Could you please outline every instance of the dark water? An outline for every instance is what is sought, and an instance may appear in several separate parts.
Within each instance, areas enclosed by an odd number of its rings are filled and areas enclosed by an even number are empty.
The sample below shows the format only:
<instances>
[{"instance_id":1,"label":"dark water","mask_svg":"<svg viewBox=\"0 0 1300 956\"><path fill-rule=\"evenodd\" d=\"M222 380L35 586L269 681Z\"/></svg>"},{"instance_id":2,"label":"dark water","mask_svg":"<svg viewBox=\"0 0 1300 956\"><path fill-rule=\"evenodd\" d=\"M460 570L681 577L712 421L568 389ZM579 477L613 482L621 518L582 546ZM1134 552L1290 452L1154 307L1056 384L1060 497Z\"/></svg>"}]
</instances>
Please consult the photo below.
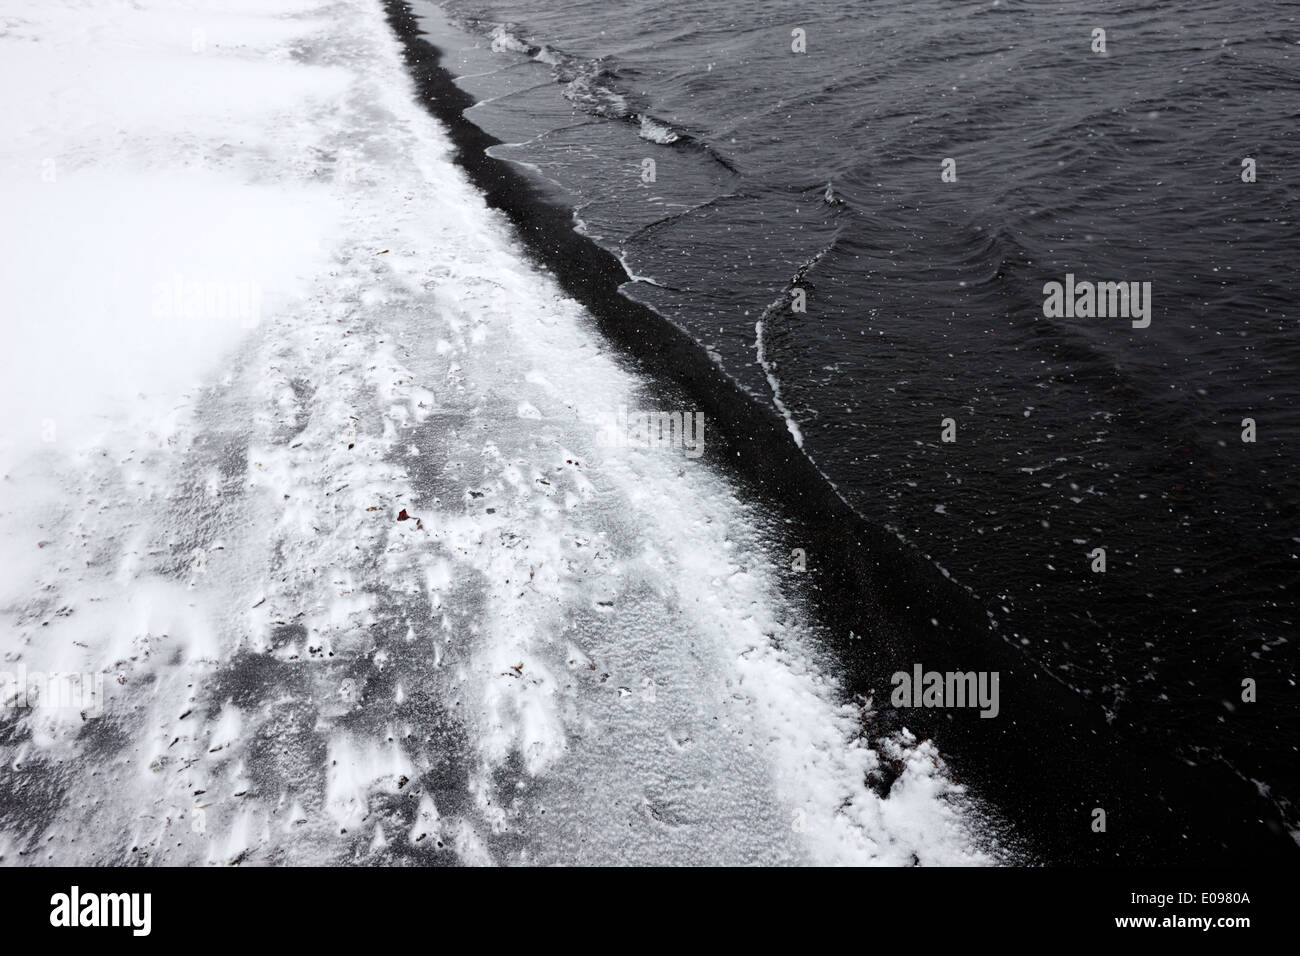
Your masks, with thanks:
<instances>
[{"instance_id":1,"label":"dark water","mask_svg":"<svg viewBox=\"0 0 1300 956\"><path fill-rule=\"evenodd\" d=\"M999 634L1037 668L1093 703L1106 719L1191 763L1224 765L1266 797L1295 835L1300 828L1295 669L1300 346L1297 318L1300 176L1300 3L1212 3L810 2L790 11L755 2L451 0L441 5L475 41L449 52L448 64L479 103L468 117L503 143L492 154L524 165L543 188L572 207L583 232L619 254L636 281L623 290L683 327L751 396L788 414L810 459L858 513L911 543L973 595ZM1151 327L1134 329L1126 318L1044 318L1043 284L1071 274L1092 281L1151 282ZM1106 573L1091 572L1089 551L1106 548ZM1244 678L1258 682L1258 703L1241 701ZM807 53L791 52L793 28L806 30ZM1242 158L1256 159L1257 182L1242 182ZM942 419L956 421L957 441L940 442ZM791 311L794 286L807 293L807 313ZM940 181L944 159L956 159L957 182ZM1255 419L1258 441L1242 442L1242 419ZM1106 29L1106 54L1090 48L1096 27ZM643 181L643 160L655 160L655 182Z\"/></svg>"}]
</instances>

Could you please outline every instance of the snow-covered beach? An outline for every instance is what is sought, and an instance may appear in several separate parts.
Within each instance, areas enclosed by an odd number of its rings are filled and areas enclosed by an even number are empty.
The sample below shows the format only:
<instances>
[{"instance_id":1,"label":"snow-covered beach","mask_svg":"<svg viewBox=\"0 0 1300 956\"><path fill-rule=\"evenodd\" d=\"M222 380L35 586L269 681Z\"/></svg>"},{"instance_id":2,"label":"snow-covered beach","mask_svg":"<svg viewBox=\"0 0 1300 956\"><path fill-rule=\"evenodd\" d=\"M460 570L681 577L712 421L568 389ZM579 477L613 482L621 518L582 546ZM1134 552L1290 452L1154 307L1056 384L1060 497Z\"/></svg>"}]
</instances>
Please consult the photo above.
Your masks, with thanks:
<instances>
[{"instance_id":1,"label":"snow-covered beach","mask_svg":"<svg viewBox=\"0 0 1300 956\"><path fill-rule=\"evenodd\" d=\"M0 15L2 99L12 132L0 146L4 323L3 669L103 676L103 707L8 707L0 716L0 859L9 864L528 863L995 863L998 856L932 747L903 736L869 745L870 713L844 697L820 655L816 632L763 560L764 515L702 461L671 447L639 448L601 439L620 409L661 409L662 397L619 363L584 313L525 252L452 161L448 135L419 105L378 0L97 4L7 3ZM869 782L881 760L902 768L884 797Z\"/></svg>"}]
</instances>

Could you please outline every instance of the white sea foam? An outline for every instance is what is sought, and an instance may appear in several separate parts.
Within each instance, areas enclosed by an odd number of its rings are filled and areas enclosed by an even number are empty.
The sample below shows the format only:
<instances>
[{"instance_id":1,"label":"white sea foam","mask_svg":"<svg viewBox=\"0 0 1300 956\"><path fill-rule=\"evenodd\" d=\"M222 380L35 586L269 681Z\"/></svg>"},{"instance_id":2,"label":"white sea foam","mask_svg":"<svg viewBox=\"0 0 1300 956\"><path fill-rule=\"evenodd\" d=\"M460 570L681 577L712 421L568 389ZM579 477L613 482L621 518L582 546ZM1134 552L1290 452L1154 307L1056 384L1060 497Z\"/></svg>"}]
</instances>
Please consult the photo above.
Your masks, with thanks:
<instances>
[{"instance_id":1,"label":"white sea foam","mask_svg":"<svg viewBox=\"0 0 1300 956\"><path fill-rule=\"evenodd\" d=\"M510 24L496 24L488 34L493 51L508 51L529 54L533 51L532 45L517 35Z\"/></svg>"},{"instance_id":2,"label":"white sea foam","mask_svg":"<svg viewBox=\"0 0 1300 956\"><path fill-rule=\"evenodd\" d=\"M671 127L646 115L642 114L639 118L639 137L663 145L668 145L678 141L681 137Z\"/></svg>"},{"instance_id":3,"label":"white sea foam","mask_svg":"<svg viewBox=\"0 0 1300 956\"><path fill-rule=\"evenodd\" d=\"M772 392L773 404L782 415L793 439L798 447L803 448L803 437L800 427L786 406L782 398L780 381L775 366L768 358L764 339L764 324L761 319L755 322L755 344L756 360L764 372Z\"/></svg>"}]
</instances>

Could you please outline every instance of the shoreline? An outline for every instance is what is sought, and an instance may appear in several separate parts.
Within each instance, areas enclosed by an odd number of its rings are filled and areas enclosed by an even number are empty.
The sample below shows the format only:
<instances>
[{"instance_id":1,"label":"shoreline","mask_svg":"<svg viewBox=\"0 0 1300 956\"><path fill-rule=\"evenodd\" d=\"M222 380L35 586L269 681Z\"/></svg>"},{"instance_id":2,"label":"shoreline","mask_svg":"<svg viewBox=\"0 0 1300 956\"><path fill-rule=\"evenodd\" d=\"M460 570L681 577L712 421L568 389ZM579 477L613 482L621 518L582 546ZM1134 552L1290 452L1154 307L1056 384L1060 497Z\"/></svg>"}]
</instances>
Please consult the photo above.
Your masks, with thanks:
<instances>
[{"instance_id":1,"label":"shoreline","mask_svg":"<svg viewBox=\"0 0 1300 956\"><path fill-rule=\"evenodd\" d=\"M247 19L223 20L215 3L196 14L222 36L200 59L161 7L96 21L95 69L109 78L147 60L146 85L208 89L216 111L130 116L128 96L44 108L57 124L29 147L60 154L97 132L101 150L44 194L70 232L132 179L151 186L206 145L215 168L178 184L179 202L203 195L211 182L262 183L274 195L301 193L306 212L335 209L339 216L313 232L320 262L303 289L239 336L238 351L199 353L194 392L143 399L142 414L175 422L161 435L113 415L108 439L67 438L6 480L7 658L40 673L104 675L100 716L57 706L0 713L0 863L101 865L858 864L962 866L994 863L980 824L929 744L895 737L867 747L859 708L846 705L825 653L764 553L770 524L722 473L675 456L601 450L602 416L622 406L671 408L595 334L589 315L525 254L507 223L453 162L446 130L421 108L379 4L357 0L287 17L261 6ZM139 263L138 309L76 313L77 324L126 338L149 318L155 275L218 275L206 262L248 242L246 218L231 216L196 234L192 264L148 241L168 206L128 207L117 216L134 231L112 248ZM52 60L77 42L58 17L77 25L85 13L53 10L28 27ZM270 110L256 72L273 62L285 100ZM33 315L70 310L29 283ZM58 66L42 71L51 99L67 91L68 77ZM888 801L869 785L884 762L891 774ZM303 219L288 209L265 227L272 236ZM94 267L97 242L75 261L82 276ZM239 193L256 217L262 193ZM141 37L153 38L155 59L140 56Z\"/></svg>"},{"instance_id":2,"label":"shoreline","mask_svg":"<svg viewBox=\"0 0 1300 956\"><path fill-rule=\"evenodd\" d=\"M442 123L455 146L455 160L493 207L506 214L534 260L547 267L564 290L588 309L602 335L639 371L669 390L681 392L710 419L710 440L704 459L777 512L787 545L806 549L810 573L805 580L786 574L783 582L805 596L832 637L830 651L840 661L846 694L874 694L883 732L903 726L901 715L884 708L891 674L920 662L939 671L999 671L1005 694L999 720L982 721L972 714L910 712L906 726L918 736L935 738L956 774L1011 823L1033 859L1048 865L1218 863L1295 860L1300 852L1265 800L1221 765L1193 768L1107 725L1100 709L1028 663L1020 653L986 625L983 607L910 546L864 520L846 504L792 440L785 419L760 405L717 370L701 347L656 312L623 296L618 288L630 278L616 256L573 230L570 210L546 201L513 166L486 153L501 142L463 117L475 101L441 63L441 50L422 33L416 15L405 0L385 0L386 18L399 40L423 107ZM1103 807L1113 822L1109 834L1098 837L1089 826L1094 807ZM767 557L774 568L786 567L785 555L774 549ZM1067 748L1059 744L1061 728L1073 735Z\"/></svg>"}]
</instances>

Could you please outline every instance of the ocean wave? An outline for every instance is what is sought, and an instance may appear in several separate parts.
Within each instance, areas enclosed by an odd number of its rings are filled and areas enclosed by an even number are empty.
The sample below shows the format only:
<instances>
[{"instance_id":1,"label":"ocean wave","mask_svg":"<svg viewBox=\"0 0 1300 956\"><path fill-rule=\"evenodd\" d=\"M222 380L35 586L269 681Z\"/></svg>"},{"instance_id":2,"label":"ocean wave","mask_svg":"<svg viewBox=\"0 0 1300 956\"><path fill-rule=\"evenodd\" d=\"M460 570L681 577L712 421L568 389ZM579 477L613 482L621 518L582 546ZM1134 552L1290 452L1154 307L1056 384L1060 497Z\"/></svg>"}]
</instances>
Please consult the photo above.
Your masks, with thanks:
<instances>
[{"instance_id":1,"label":"ocean wave","mask_svg":"<svg viewBox=\"0 0 1300 956\"><path fill-rule=\"evenodd\" d=\"M638 98L628 91L622 75L612 57L590 58L572 54L548 44L537 44L518 24L469 19L456 21L461 28L488 36L494 51L521 55L551 67L553 80L560 84L563 97L592 116L635 124L639 138L663 146L685 146L697 149L732 173L738 173L735 164L721 152L698 137L645 111Z\"/></svg>"}]
</instances>

